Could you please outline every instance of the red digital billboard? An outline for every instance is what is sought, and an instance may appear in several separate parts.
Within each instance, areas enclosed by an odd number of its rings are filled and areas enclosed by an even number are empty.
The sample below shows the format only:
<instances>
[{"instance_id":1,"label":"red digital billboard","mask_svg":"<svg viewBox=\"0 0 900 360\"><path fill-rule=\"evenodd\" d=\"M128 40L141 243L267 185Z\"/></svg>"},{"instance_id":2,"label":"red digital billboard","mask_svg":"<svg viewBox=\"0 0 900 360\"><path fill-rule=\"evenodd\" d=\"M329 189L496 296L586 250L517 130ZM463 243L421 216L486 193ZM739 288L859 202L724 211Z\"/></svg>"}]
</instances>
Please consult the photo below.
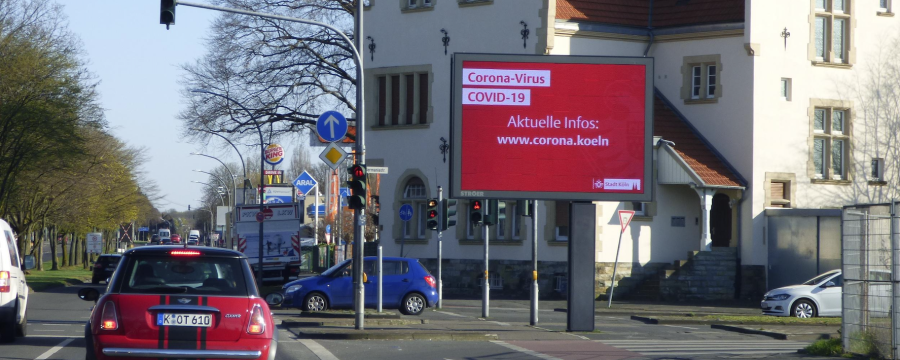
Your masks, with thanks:
<instances>
[{"instance_id":1,"label":"red digital billboard","mask_svg":"<svg viewBox=\"0 0 900 360\"><path fill-rule=\"evenodd\" d=\"M650 148L652 124L652 58L499 55L489 54L454 54L454 111L452 125L452 146L451 196L458 198L640 201L650 201Z\"/></svg>"}]
</instances>

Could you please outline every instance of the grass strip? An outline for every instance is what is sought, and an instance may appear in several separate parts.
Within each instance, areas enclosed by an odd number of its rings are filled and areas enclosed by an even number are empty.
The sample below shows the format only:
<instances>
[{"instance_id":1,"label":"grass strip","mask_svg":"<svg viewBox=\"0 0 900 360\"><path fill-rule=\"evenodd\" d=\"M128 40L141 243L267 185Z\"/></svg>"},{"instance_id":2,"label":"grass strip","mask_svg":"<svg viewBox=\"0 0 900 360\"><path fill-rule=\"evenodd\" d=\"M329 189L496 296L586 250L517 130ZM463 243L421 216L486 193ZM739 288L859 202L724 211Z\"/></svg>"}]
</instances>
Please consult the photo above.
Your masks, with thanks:
<instances>
[{"instance_id":1,"label":"grass strip","mask_svg":"<svg viewBox=\"0 0 900 360\"><path fill-rule=\"evenodd\" d=\"M86 282L90 282L92 275L92 269L83 269L83 265L67 266L61 267L60 270L49 270L52 266L52 262L45 262L43 272L35 269L28 270L26 274L26 281L29 287L36 291L44 291L51 288L64 286L79 285Z\"/></svg>"}]
</instances>

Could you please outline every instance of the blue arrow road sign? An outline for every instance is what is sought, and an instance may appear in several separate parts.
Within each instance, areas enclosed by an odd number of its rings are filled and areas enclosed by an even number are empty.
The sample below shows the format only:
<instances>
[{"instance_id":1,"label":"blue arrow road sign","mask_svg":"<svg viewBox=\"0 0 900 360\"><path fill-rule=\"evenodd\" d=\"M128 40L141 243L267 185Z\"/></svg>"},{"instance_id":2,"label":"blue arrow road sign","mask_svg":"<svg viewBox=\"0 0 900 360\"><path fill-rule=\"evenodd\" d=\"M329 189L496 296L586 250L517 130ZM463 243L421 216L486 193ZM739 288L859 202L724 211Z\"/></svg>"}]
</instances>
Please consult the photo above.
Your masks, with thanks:
<instances>
[{"instance_id":1,"label":"blue arrow road sign","mask_svg":"<svg viewBox=\"0 0 900 360\"><path fill-rule=\"evenodd\" d=\"M317 185L317 183L308 172L305 171L297 177L293 182L294 187L304 195L310 191L311 189Z\"/></svg>"},{"instance_id":2,"label":"blue arrow road sign","mask_svg":"<svg viewBox=\"0 0 900 360\"><path fill-rule=\"evenodd\" d=\"M343 139L347 132L348 126L347 120L343 115L336 111L327 111L321 115L317 120L316 129L320 137L329 142L334 142Z\"/></svg>"},{"instance_id":3,"label":"blue arrow road sign","mask_svg":"<svg viewBox=\"0 0 900 360\"><path fill-rule=\"evenodd\" d=\"M402 221L408 221L412 219L413 215L413 207L409 204L406 204L402 205L399 211L399 215Z\"/></svg>"},{"instance_id":4,"label":"blue arrow road sign","mask_svg":"<svg viewBox=\"0 0 900 360\"><path fill-rule=\"evenodd\" d=\"M326 225L326 229L325 229L326 234L330 234L331 232L331 225Z\"/></svg>"},{"instance_id":5,"label":"blue arrow road sign","mask_svg":"<svg viewBox=\"0 0 900 360\"><path fill-rule=\"evenodd\" d=\"M350 189L348 188L343 188L343 187L339 189L339 190L341 201L341 206L344 207L348 206L347 199L350 195Z\"/></svg>"}]
</instances>

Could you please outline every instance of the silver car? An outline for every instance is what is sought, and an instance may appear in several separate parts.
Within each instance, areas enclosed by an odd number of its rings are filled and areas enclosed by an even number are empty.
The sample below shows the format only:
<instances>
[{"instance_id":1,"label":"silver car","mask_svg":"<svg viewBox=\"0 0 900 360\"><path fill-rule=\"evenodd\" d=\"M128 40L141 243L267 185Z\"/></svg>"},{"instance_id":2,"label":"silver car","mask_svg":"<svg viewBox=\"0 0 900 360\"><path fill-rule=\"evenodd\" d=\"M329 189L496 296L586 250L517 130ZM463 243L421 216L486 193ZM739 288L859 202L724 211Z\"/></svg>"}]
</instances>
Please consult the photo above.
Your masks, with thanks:
<instances>
[{"instance_id":1,"label":"silver car","mask_svg":"<svg viewBox=\"0 0 900 360\"><path fill-rule=\"evenodd\" d=\"M778 316L792 316L800 318L809 318L819 316L840 316L842 308L842 294L843 276L841 270L833 270L817 276L802 284L783 287L771 290L765 294L761 304L763 314Z\"/></svg>"}]
</instances>

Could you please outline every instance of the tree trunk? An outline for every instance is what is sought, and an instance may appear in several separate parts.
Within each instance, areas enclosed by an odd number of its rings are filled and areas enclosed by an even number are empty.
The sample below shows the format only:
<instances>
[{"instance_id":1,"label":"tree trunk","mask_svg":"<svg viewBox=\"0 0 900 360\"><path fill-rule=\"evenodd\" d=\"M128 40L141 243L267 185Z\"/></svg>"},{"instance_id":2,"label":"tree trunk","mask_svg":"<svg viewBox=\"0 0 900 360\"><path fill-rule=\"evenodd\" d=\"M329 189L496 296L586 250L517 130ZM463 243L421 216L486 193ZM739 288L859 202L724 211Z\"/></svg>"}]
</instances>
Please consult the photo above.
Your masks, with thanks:
<instances>
[{"instance_id":1,"label":"tree trunk","mask_svg":"<svg viewBox=\"0 0 900 360\"><path fill-rule=\"evenodd\" d=\"M67 266L74 266L74 260L75 256L74 252L75 246L75 235L74 233L70 233L68 243L69 246L68 251L68 259Z\"/></svg>"},{"instance_id":2,"label":"tree trunk","mask_svg":"<svg viewBox=\"0 0 900 360\"><path fill-rule=\"evenodd\" d=\"M58 251L59 246L58 231L57 227L53 225L50 235L51 248L50 246L52 261L51 270L59 270Z\"/></svg>"}]
</instances>

